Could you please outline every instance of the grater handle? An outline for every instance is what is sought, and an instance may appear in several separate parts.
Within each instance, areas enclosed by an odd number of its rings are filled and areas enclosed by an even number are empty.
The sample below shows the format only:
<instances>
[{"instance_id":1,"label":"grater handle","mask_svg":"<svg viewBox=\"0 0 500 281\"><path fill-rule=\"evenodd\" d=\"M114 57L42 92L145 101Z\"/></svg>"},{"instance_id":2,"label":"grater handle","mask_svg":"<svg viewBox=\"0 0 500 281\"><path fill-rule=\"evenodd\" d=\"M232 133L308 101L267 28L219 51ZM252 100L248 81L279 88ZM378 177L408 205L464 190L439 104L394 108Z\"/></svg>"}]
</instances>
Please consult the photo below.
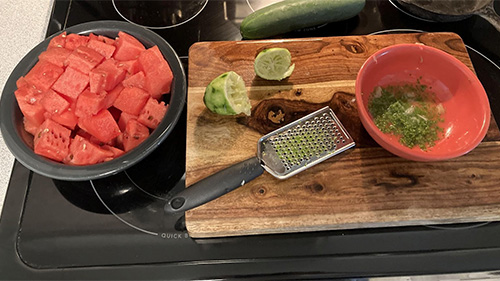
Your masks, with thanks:
<instances>
[{"instance_id":1,"label":"grater handle","mask_svg":"<svg viewBox=\"0 0 500 281\"><path fill-rule=\"evenodd\" d=\"M260 160L256 157L254 157L231 166L217 173L199 181L184 190L178 194L168 202L165 207L165 212L170 213L183 212L213 200L237 188L259 176L263 173L264 170L260 163Z\"/></svg>"}]
</instances>

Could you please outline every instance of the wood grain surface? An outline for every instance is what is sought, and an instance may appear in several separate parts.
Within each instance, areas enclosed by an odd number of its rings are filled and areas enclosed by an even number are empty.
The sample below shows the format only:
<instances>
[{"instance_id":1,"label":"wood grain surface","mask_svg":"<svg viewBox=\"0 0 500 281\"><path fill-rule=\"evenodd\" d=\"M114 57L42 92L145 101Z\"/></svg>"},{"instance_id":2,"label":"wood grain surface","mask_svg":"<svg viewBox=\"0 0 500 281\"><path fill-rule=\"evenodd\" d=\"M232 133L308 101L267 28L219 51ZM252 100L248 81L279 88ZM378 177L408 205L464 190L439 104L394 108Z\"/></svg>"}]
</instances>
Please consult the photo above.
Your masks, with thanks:
<instances>
[{"instance_id":1,"label":"wood grain surface","mask_svg":"<svg viewBox=\"0 0 500 281\"><path fill-rule=\"evenodd\" d=\"M332 108L356 142L356 147L308 169L289 179L281 181L266 173L232 192L186 213L186 226L191 237L213 237L393 226L500 220L500 142L500 132L493 118L487 135L481 144L469 154L449 161L433 162L413 162L394 156L377 145L362 127L357 111L354 93L355 80L360 67L369 56L381 48L400 43L420 43L438 48L453 55L473 70L473 67L461 38L453 33L414 33L406 34L273 40L225 42L203 42L194 44L190 49L189 60L187 127L186 183L191 184L218 171L255 155L259 137L326 105ZM219 116L207 110L203 102L204 89L212 79L229 70L235 71L244 79L252 105L252 116ZM296 67L291 77L283 81L267 81L255 76L253 66L254 57L262 50L271 47L285 47L289 49Z\"/></svg>"}]
</instances>

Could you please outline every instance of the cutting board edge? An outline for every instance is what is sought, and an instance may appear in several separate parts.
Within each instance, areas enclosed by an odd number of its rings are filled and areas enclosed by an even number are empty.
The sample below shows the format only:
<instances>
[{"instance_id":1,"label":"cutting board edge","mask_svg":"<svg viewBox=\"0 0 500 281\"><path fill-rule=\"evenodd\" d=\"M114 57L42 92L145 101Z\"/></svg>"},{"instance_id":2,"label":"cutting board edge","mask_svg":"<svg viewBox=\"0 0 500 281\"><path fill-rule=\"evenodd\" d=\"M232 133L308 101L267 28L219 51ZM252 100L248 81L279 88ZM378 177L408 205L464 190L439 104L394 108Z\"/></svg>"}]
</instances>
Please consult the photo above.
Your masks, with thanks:
<instances>
[{"instance_id":1,"label":"cutting board edge","mask_svg":"<svg viewBox=\"0 0 500 281\"><path fill-rule=\"evenodd\" d=\"M186 219L186 227L189 236L193 238L209 238L232 237L244 236L267 235L280 234L303 233L345 230L368 229L400 227L413 227L417 226L428 227L439 226L446 229L446 225L450 225L460 223L483 223L490 222L496 218L488 217L479 217L473 220L467 219L457 219L453 221L448 219L436 220L419 220L395 221L381 225L382 224L377 222L369 223L363 222L359 223L343 224L329 225L321 227L314 225L306 227L296 227L275 229L271 228L259 228L243 230L225 231L220 231L216 232L210 231L202 231L192 230L191 224Z\"/></svg>"}]
</instances>

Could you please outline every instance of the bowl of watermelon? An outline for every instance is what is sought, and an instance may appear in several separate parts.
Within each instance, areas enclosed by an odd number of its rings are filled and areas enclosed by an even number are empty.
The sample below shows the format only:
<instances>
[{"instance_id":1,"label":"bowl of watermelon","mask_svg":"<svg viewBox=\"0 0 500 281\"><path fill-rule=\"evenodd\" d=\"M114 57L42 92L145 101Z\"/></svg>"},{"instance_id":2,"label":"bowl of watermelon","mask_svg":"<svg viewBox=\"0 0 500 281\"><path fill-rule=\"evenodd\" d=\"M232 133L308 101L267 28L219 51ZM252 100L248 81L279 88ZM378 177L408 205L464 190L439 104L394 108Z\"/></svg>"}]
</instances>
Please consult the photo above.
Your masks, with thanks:
<instances>
[{"instance_id":1,"label":"bowl of watermelon","mask_svg":"<svg viewBox=\"0 0 500 281\"><path fill-rule=\"evenodd\" d=\"M0 125L3 138L7 146L19 162L36 173L55 179L77 181L101 178L115 174L135 164L154 151L159 144L166 139L179 119L186 100L186 80L184 70L177 54L165 40L152 31L129 23L118 21L96 21L73 26L46 39L29 52L14 69L4 87L0 103Z\"/></svg>"}]
</instances>

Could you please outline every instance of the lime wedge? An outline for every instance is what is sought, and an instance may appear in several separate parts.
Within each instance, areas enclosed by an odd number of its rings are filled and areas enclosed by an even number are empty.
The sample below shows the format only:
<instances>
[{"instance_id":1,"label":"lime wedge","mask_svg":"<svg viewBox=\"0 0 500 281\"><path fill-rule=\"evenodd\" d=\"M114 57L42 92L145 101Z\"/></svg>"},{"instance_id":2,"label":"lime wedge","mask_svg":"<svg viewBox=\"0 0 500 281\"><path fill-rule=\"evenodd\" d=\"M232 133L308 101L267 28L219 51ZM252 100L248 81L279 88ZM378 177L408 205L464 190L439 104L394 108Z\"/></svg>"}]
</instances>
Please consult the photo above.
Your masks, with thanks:
<instances>
[{"instance_id":1,"label":"lime wedge","mask_svg":"<svg viewBox=\"0 0 500 281\"><path fill-rule=\"evenodd\" d=\"M291 55L288 49L284 48L269 48L271 49L266 49L260 52L255 59L254 64L254 69L256 74L260 77L267 80L282 80L290 76L294 70L295 64L291 64Z\"/></svg>"},{"instance_id":2,"label":"lime wedge","mask_svg":"<svg viewBox=\"0 0 500 281\"><path fill-rule=\"evenodd\" d=\"M234 115L243 113L250 117L251 111L251 106L243 79L237 73L230 71L222 74L210 82L210 83L206 88L204 95L204 102L206 106L210 111L223 115Z\"/></svg>"}]
</instances>

